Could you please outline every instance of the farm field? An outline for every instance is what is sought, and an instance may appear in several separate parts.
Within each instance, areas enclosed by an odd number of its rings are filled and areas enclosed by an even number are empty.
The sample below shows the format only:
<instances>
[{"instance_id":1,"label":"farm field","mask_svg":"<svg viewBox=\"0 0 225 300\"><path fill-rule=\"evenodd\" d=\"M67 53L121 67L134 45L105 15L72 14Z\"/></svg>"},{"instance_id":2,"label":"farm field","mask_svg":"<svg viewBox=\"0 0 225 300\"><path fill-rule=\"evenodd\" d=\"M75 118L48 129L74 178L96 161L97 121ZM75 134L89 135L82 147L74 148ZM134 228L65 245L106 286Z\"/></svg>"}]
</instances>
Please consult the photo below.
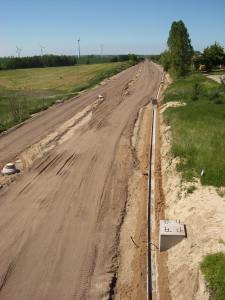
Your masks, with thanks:
<instances>
[{"instance_id":1,"label":"farm field","mask_svg":"<svg viewBox=\"0 0 225 300\"><path fill-rule=\"evenodd\" d=\"M103 80L131 66L131 63L127 62L119 62L117 63L111 63L65 67L40 68L0 71L0 132L28 118L32 114L47 108L58 100L65 100L74 96L79 92L83 90L91 87Z\"/></svg>"}]
</instances>

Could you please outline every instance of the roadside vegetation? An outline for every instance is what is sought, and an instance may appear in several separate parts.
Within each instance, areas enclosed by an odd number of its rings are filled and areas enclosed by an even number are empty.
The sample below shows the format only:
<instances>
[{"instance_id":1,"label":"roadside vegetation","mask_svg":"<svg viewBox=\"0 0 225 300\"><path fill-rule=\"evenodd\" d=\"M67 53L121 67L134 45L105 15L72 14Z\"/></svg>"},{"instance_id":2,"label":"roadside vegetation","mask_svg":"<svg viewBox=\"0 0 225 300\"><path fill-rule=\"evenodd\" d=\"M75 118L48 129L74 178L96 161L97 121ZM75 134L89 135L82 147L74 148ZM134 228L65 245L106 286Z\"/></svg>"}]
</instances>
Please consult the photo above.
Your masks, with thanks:
<instances>
[{"instance_id":1,"label":"roadside vegetation","mask_svg":"<svg viewBox=\"0 0 225 300\"><path fill-rule=\"evenodd\" d=\"M196 51L193 57L193 65L195 70L198 71L205 71L209 72L216 68L218 69L218 65L220 68L224 68L225 62L225 53L223 48L219 43L215 42L213 45L209 46L204 49L203 53Z\"/></svg>"},{"instance_id":2,"label":"roadside vegetation","mask_svg":"<svg viewBox=\"0 0 225 300\"><path fill-rule=\"evenodd\" d=\"M166 123L171 126L172 138L172 143L171 147L173 156L178 158L177 170L181 172L184 180L194 182L196 178L200 180L203 185L215 186L216 188L225 187L225 96L225 81L221 75L221 84L220 84L206 77L204 73L209 72L220 75L224 74L225 53L223 48L218 42L204 49L203 53L193 50L189 36L186 28L182 21L172 23L167 44L169 49L160 55L160 61L164 68L164 70L169 72L173 79L172 83L167 89L165 93L164 102L176 101L186 105L168 108L164 113L164 118ZM220 253L209 254L204 257L200 265L200 269L203 274L210 291L210 299L217 300L225 300L225 253L219 252ZM196 188L194 184L187 189L188 194L193 193ZM225 196L221 193L221 197Z\"/></svg>"},{"instance_id":3,"label":"roadside vegetation","mask_svg":"<svg viewBox=\"0 0 225 300\"><path fill-rule=\"evenodd\" d=\"M224 153L225 145L225 83L221 84L216 83L199 72L191 72L193 64L193 57L197 57L193 50L187 29L182 21L173 22L169 34L168 43L168 50L161 55L161 62L164 66L164 70L170 72L174 78L173 82L167 90L165 94L164 102L175 101L180 101L187 105L179 107L167 109L164 114L166 122L171 126L172 132L172 152L174 156L181 158L176 168L182 172L184 179L191 181L195 178L200 178L202 184L207 185L212 185L218 187L225 186L225 157ZM224 50L219 44L215 43L214 45L205 49L203 57L208 57L207 66L216 67L218 63L221 63L225 57Z\"/></svg>"},{"instance_id":4,"label":"roadside vegetation","mask_svg":"<svg viewBox=\"0 0 225 300\"><path fill-rule=\"evenodd\" d=\"M212 300L224 300L225 290L225 253L221 252L218 253L206 255L200 265L200 268L204 276L209 288L210 288Z\"/></svg>"},{"instance_id":5,"label":"roadside vegetation","mask_svg":"<svg viewBox=\"0 0 225 300\"><path fill-rule=\"evenodd\" d=\"M184 179L191 181L198 177L203 185L212 185L218 187L225 186L225 157L224 153L225 145L225 91L224 87L200 74L194 74L174 81L167 90L165 96L164 101L179 101L187 105L179 107L167 109L164 114L165 121L171 126L172 132L172 152L175 157L179 157L180 161L177 166L178 171L181 171ZM204 172L203 176L201 176L202 169Z\"/></svg>"},{"instance_id":6,"label":"roadside vegetation","mask_svg":"<svg viewBox=\"0 0 225 300\"><path fill-rule=\"evenodd\" d=\"M160 56L159 60L163 67L165 71L169 72L173 78L178 78L187 75L190 71L210 72L214 71L221 72L219 71L225 72L225 55L224 48L217 42L205 48L202 52L198 51L194 51L191 42L188 31L182 20L172 23L167 42L168 50L164 51Z\"/></svg>"},{"instance_id":7,"label":"roadside vegetation","mask_svg":"<svg viewBox=\"0 0 225 300\"><path fill-rule=\"evenodd\" d=\"M57 101L64 101L76 95L81 91L92 87L99 83L106 78L108 78L135 64L134 60L126 62L108 63L103 64L87 65L65 67L43 68L24 69L0 71L0 132L1 132L23 121L28 118L33 114L42 110L46 109Z\"/></svg>"}]
</instances>

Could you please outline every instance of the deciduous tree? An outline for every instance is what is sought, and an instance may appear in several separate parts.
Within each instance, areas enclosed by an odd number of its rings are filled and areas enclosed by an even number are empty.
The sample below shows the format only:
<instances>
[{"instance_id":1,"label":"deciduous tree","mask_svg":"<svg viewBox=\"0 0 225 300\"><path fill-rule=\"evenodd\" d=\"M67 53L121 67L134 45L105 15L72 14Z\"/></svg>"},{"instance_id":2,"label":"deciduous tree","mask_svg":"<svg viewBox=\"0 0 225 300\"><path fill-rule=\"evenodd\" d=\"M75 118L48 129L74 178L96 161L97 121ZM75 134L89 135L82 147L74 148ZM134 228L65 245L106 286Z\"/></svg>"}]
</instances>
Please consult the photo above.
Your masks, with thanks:
<instances>
[{"instance_id":1,"label":"deciduous tree","mask_svg":"<svg viewBox=\"0 0 225 300\"><path fill-rule=\"evenodd\" d=\"M206 67L207 71L209 71L214 67L216 67L225 63L225 56L224 49L220 44L215 42L214 44L204 49L203 56L204 63Z\"/></svg>"},{"instance_id":2,"label":"deciduous tree","mask_svg":"<svg viewBox=\"0 0 225 300\"><path fill-rule=\"evenodd\" d=\"M170 54L170 68L172 72L175 76L180 77L178 76L183 76L190 70L192 57L193 53L193 49L189 35L184 23L181 20L177 22L173 22L169 33L169 37L167 42L169 54Z\"/></svg>"}]
</instances>

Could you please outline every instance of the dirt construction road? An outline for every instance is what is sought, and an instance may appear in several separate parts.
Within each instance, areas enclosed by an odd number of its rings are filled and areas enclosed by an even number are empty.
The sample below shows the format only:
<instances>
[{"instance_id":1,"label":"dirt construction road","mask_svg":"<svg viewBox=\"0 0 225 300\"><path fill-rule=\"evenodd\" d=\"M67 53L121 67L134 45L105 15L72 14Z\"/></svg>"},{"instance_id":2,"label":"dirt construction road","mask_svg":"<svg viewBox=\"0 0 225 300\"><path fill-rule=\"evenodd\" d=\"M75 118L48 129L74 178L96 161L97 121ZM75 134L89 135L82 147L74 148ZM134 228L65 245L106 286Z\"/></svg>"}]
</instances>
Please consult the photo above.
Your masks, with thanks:
<instances>
[{"instance_id":1,"label":"dirt construction road","mask_svg":"<svg viewBox=\"0 0 225 300\"><path fill-rule=\"evenodd\" d=\"M159 69L153 64L146 61L123 72L105 84L80 96L72 101L49 109L30 120L24 125L6 135L0 136L0 166L5 162L19 160L23 171L10 185L3 187L0 191L0 299L17 300L108 299L112 296L116 278L119 232L125 214L127 194L127 182L136 162L135 154L131 146L131 139L134 123L140 108L144 106L157 91L161 76ZM98 94L104 94L104 101L98 101Z\"/></svg>"}]
</instances>

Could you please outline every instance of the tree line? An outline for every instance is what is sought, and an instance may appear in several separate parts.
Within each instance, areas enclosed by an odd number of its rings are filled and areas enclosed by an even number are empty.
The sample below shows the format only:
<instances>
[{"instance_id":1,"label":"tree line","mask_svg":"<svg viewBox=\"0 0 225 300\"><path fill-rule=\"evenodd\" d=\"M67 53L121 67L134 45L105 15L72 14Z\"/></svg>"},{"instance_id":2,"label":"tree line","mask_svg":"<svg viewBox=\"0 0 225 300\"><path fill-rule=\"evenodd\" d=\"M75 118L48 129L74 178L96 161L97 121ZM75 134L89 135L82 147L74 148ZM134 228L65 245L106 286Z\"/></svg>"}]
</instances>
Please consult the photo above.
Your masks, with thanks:
<instances>
[{"instance_id":1,"label":"tree line","mask_svg":"<svg viewBox=\"0 0 225 300\"><path fill-rule=\"evenodd\" d=\"M169 71L173 77L178 77L185 76L188 72L194 69L200 71L210 71L214 68L219 66L221 67L225 65L225 55L224 48L220 44L215 42L214 44L204 49L202 53L198 51L194 51L188 31L185 25L182 20L172 23L167 42L167 50L163 52L160 56L160 61L163 66L165 71Z\"/></svg>"},{"instance_id":2,"label":"tree line","mask_svg":"<svg viewBox=\"0 0 225 300\"><path fill-rule=\"evenodd\" d=\"M218 67L224 67L225 63L225 54L224 49L219 43L215 42L214 44L210 46L205 48L203 52L196 51L193 56L193 63L195 70L206 71L210 71L214 68Z\"/></svg>"},{"instance_id":3,"label":"tree line","mask_svg":"<svg viewBox=\"0 0 225 300\"><path fill-rule=\"evenodd\" d=\"M75 56L60 55L42 55L44 56L16 57L8 57L0 58L0 70L15 69L36 68L48 67L63 66L69 66L74 65L78 62Z\"/></svg>"},{"instance_id":4,"label":"tree line","mask_svg":"<svg viewBox=\"0 0 225 300\"><path fill-rule=\"evenodd\" d=\"M118 62L129 61L136 62L140 60L135 54L128 54L126 55L107 55L103 56L95 55L85 55L78 58L76 56L60 55L49 55L37 56L15 57L8 57L0 58L0 70L14 69L37 68L49 67L64 66L72 66L78 64L92 64L97 63Z\"/></svg>"}]
</instances>

